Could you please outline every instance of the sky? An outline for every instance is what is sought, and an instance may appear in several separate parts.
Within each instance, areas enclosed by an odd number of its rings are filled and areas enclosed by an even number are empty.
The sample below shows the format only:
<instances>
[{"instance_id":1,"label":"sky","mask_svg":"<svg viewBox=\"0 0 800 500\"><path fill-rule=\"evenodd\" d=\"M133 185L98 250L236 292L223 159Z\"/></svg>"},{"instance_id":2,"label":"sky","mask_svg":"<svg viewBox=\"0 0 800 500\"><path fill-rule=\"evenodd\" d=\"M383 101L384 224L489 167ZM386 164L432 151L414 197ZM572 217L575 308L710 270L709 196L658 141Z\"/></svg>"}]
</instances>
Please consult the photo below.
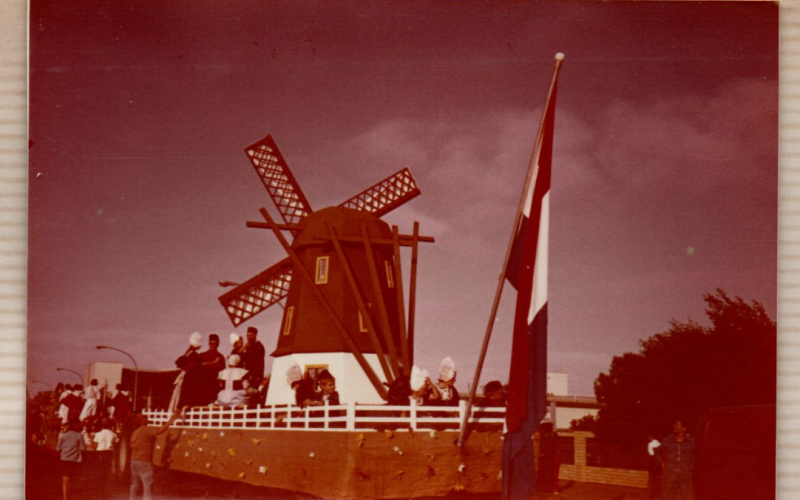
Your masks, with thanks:
<instances>
[{"instance_id":1,"label":"sky","mask_svg":"<svg viewBox=\"0 0 800 500\"><path fill-rule=\"evenodd\" d=\"M80 371L91 361L129 362L122 354L93 348L104 343L130 352L142 368L172 369L193 331L220 333L227 353L227 333L257 326L268 352L275 347L282 311L276 306L234 330L218 301L220 280L242 282L286 256L270 231L245 227L246 221L261 221L260 206L277 213L242 149L271 133L314 210L337 204L408 165L423 194L383 218L410 234L414 220L437 242L420 247L415 362L434 373L445 355L455 359L461 391L472 380L557 51L566 54L559 80L551 193L548 372L568 373L570 394L591 397L596 376L608 369L613 356L639 349L639 341L669 328L671 319L705 321L703 295L718 289L761 303L776 318L777 220L778 7L771 2L335 2L177 1L161 3L33 0L30 17L30 137L28 382L75 382L55 370L56 366ZM507 380L515 291L506 285L481 381Z\"/></svg>"}]
</instances>

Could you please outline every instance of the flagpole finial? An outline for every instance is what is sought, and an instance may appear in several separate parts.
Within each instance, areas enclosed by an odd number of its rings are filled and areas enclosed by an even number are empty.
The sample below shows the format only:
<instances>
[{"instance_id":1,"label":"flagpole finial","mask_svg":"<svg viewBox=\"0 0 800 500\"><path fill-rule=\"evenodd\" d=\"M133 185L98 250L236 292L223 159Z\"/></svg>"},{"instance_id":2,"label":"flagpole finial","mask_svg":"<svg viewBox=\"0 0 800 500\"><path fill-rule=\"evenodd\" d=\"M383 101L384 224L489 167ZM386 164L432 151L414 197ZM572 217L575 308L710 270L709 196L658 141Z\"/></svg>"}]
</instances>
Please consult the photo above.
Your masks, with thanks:
<instances>
[{"instance_id":1,"label":"flagpole finial","mask_svg":"<svg viewBox=\"0 0 800 500\"><path fill-rule=\"evenodd\" d=\"M560 52L555 55L555 59L558 61L563 61L565 57L565 54L561 52Z\"/></svg>"}]
</instances>

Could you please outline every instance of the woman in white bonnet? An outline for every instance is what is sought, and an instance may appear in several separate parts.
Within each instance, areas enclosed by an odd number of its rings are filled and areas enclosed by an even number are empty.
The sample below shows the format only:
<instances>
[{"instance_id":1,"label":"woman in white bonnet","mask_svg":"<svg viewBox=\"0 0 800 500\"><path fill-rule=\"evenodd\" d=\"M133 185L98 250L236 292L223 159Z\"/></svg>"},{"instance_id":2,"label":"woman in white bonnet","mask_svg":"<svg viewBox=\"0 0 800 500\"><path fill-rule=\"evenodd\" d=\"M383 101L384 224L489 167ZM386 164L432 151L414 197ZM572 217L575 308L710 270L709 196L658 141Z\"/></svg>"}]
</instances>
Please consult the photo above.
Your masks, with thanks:
<instances>
[{"instance_id":1,"label":"woman in white bonnet","mask_svg":"<svg viewBox=\"0 0 800 500\"><path fill-rule=\"evenodd\" d=\"M239 368L240 358L239 354L231 354L227 360L229 367L219 372L218 379L223 387L217 395L217 401L221 407L233 407L247 404L248 400L247 391L247 382L245 378L247 374L247 370Z\"/></svg>"},{"instance_id":2,"label":"woman in white bonnet","mask_svg":"<svg viewBox=\"0 0 800 500\"><path fill-rule=\"evenodd\" d=\"M200 397L202 393L202 387L199 387L200 380L198 376L201 363L198 351L202 345L201 334L198 332L193 332L189 339L189 346L183 355L176 360L176 366L182 370L175 382L175 388L170 406L175 410L183 407L200 405Z\"/></svg>"},{"instance_id":3,"label":"woman in white bonnet","mask_svg":"<svg viewBox=\"0 0 800 500\"><path fill-rule=\"evenodd\" d=\"M410 399L416 401L417 406L425 406L433 404L441 397L439 390L429 377L427 370L421 370L414 364L410 375L409 384L412 392Z\"/></svg>"},{"instance_id":4,"label":"woman in white bonnet","mask_svg":"<svg viewBox=\"0 0 800 500\"><path fill-rule=\"evenodd\" d=\"M229 338L232 348L230 355L237 355L241 356L244 346L244 342L241 336L235 333L231 333Z\"/></svg>"},{"instance_id":5,"label":"woman in white bonnet","mask_svg":"<svg viewBox=\"0 0 800 500\"><path fill-rule=\"evenodd\" d=\"M450 357L446 357L442 361L440 365L437 387L440 397L431 403L438 406L459 406L459 394L455 386L457 372L453 361Z\"/></svg>"}]
</instances>

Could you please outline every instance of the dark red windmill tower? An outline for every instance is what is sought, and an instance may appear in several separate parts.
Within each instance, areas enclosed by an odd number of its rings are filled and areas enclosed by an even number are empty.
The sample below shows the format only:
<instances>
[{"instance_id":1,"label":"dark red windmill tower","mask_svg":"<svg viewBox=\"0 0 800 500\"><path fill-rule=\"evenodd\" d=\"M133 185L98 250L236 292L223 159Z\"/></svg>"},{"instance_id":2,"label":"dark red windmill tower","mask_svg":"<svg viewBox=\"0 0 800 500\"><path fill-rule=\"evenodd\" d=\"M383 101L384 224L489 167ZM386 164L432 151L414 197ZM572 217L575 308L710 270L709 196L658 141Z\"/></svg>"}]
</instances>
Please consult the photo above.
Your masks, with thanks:
<instances>
[{"instance_id":1,"label":"dark red windmill tower","mask_svg":"<svg viewBox=\"0 0 800 500\"><path fill-rule=\"evenodd\" d=\"M247 222L248 227L271 228L287 253L287 257L218 298L236 327L285 298L284 314L275 351L267 404L280 404L293 401L293 394L287 384L285 374L288 367L296 361L304 371L326 368L336 377L341 400L367 403L385 400L386 388L383 384L409 372L413 358L413 332L417 250L419 242L433 242L433 238L420 236L416 221L412 235L400 234L396 225L392 227L379 218L421 193L407 167L338 205L314 212L270 135L245 148L245 152L281 215L283 223L275 222L263 207L260 211L266 222ZM404 245L412 248L408 317L405 311L400 251ZM294 238L289 242L282 231L286 231Z\"/></svg>"}]
</instances>

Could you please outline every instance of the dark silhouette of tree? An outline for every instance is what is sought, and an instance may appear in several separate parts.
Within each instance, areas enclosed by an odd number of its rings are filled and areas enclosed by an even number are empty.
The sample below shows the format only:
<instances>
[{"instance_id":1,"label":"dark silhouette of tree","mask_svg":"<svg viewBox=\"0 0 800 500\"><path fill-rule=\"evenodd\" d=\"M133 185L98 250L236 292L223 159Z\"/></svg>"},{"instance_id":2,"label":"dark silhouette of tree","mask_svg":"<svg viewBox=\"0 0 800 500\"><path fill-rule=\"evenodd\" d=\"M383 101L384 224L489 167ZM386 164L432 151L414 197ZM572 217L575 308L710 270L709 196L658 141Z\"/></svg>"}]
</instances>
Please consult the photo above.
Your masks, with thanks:
<instances>
[{"instance_id":1,"label":"dark silhouette of tree","mask_svg":"<svg viewBox=\"0 0 800 500\"><path fill-rule=\"evenodd\" d=\"M704 295L710 327L692 321L682 322L672 319L670 329L640 342L641 350L637 353L630 352L613 358L609 371L599 375L594 384L596 397L604 406L599 412L596 428L597 437L604 441L640 443L650 434L660 437L669 433L673 422L679 419L692 430L701 414L712 408L756 404L775 404L776 395L776 325L758 301L748 303L738 296L732 298L718 288L715 294Z\"/></svg>"}]
</instances>

